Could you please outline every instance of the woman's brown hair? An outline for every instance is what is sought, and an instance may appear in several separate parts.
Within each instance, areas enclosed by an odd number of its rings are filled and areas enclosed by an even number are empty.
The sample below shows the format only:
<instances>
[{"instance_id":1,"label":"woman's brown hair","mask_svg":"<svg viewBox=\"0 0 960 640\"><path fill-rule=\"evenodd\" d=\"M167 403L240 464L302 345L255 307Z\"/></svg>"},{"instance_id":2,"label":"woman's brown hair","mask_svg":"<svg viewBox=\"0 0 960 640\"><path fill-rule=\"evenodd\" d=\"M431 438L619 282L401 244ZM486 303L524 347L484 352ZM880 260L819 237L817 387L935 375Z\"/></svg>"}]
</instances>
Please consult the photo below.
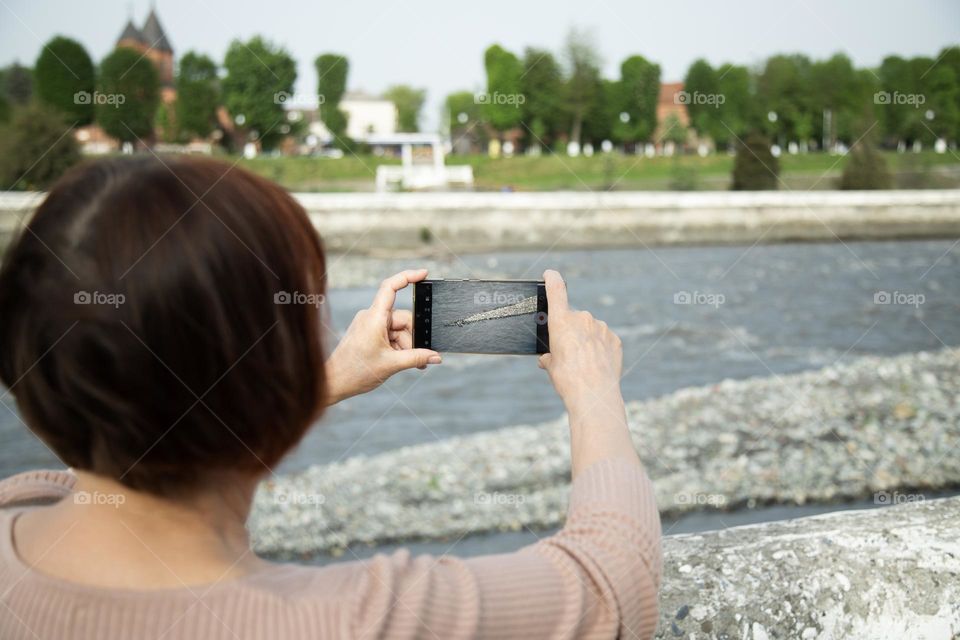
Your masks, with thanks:
<instances>
[{"instance_id":1,"label":"woman's brown hair","mask_svg":"<svg viewBox=\"0 0 960 640\"><path fill-rule=\"evenodd\" d=\"M70 170L52 189L5 256L0 276L0 380L10 389L29 428L69 465L117 479L130 487L161 494L186 491L202 483L206 474L225 471L264 473L295 445L326 404L320 305L325 292L325 260L320 239L302 207L279 186L241 169L211 159L145 157L102 159Z\"/></svg>"}]
</instances>

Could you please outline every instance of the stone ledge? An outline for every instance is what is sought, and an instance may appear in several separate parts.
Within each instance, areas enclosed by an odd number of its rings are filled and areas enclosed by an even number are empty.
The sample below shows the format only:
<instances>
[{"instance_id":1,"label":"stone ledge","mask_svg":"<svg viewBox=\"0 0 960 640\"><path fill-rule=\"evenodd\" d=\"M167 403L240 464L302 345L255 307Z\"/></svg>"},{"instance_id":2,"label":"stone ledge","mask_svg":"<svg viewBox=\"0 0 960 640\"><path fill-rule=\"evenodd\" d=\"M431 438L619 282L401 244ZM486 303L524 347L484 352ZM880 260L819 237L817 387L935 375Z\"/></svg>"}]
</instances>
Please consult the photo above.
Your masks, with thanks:
<instances>
[{"instance_id":1,"label":"stone ledge","mask_svg":"<svg viewBox=\"0 0 960 640\"><path fill-rule=\"evenodd\" d=\"M832 639L836 638L947 639L960 637L960 496L860 511L846 511L792 520L733 528L704 534L671 536L664 539L664 571L657 638L717 638L765 640L772 638Z\"/></svg>"},{"instance_id":2,"label":"stone ledge","mask_svg":"<svg viewBox=\"0 0 960 640\"><path fill-rule=\"evenodd\" d=\"M811 192L669 192L411 193L389 194L348 193L294 194L310 214L330 250L363 253L382 251L483 251L495 249L590 248L715 243L734 244L768 242L960 236L960 190L903 190L872 192L815 191ZM4 193L0 195L0 237L7 237L18 227L21 217L37 205L43 193ZM428 231L432 242L424 242Z\"/></svg>"}]
</instances>

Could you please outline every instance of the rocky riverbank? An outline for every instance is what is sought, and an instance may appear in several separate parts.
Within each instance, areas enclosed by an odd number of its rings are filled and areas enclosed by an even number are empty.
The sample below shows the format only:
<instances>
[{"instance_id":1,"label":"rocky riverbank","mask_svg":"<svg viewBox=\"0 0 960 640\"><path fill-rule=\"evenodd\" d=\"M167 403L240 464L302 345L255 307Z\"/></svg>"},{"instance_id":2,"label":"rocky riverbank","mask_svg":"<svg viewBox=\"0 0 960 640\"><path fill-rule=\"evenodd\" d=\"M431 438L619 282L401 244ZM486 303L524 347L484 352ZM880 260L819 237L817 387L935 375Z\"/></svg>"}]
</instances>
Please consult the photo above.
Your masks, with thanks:
<instances>
[{"instance_id":1,"label":"rocky riverbank","mask_svg":"<svg viewBox=\"0 0 960 640\"><path fill-rule=\"evenodd\" d=\"M726 510L771 503L797 504L872 497L880 504L922 499L923 492L960 486L960 349L888 357L867 357L817 371L735 381L681 390L649 401L628 403L628 417L637 447L656 486L658 504L665 518L700 509ZM562 523L569 484L568 439L564 418L546 424L516 427L397 450L372 457L356 457L265 482L258 492L250 526L258 552L288 558L341 548L354 543L375 544L398 540L458 538L467 532L548 528Z\"/></svg>"}]
</instances>

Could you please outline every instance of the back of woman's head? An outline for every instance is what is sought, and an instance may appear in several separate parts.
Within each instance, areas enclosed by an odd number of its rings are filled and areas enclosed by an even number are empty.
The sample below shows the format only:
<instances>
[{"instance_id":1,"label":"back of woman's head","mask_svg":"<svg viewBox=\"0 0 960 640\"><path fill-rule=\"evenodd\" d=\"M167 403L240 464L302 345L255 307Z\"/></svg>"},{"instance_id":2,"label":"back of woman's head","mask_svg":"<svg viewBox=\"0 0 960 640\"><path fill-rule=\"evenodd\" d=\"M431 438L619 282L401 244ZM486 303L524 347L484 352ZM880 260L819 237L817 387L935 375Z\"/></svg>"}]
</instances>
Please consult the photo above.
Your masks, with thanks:
<instances>
[{"instance_id":1,"label":"back of woman's head","mask_svg":"<svg viewBox=\"0 0 960 640\"><path fill-rule=\"evenodd\" d=\"M18 239L8 248L0 275L0 381L9 387L28 426L68 465L118 479L130 487L162 494L187 491L200 485L211 472L238 471L260 474L275 464L299 439L324 406L325 387L320 309L325 287L325 264L320 240L300 205L278 186L238 168L208 159L136 157L92 162L73 169L54 186Z\"/></svg>"}]
</instances>

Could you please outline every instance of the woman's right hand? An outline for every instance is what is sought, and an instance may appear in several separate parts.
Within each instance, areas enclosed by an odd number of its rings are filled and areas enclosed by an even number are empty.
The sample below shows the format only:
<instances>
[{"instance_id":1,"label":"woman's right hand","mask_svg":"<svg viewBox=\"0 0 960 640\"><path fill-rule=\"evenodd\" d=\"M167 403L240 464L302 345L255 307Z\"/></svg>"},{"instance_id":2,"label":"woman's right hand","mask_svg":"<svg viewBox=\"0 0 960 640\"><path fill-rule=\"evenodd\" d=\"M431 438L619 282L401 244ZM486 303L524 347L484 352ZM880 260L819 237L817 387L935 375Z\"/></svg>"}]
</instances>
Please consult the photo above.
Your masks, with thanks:
<instances>
[{"instance_id":1,"label":"woman's right hand","mask_svg":"<svg viewBox=\"0 0 960 640\"><path fill-rule=\"evenodd\" d=\"M548 302L548 324L550 352L541 356L539 363L548 373L554 386L567 408L570 423L572 470L574 477L597 461L618 458L640 464L628 428L620 384L622 361L622 345L620 340L607 326L605 322L596 319L588 312L571 310L568 304L566 286L559 273L549 270L544 273Z\"/></svg>"},{"instance_id":2,"label":"woman's right hand","mask_svg":"<svg viewBox=\"0 0 960 640\"><path fill-rule=\"evenodd\" d=\"M548 304L548 325L550 353L541 355L539 365L547 371L556 390L571 413L579 409L589 410L592 405L620 397L620 379L622 363L622 347L620 339L610 330L605 322L595 319L589 312L573 310L569 307L565 283L559 273L549 269L544 275Z\"/></svg>"}]
</instances>

